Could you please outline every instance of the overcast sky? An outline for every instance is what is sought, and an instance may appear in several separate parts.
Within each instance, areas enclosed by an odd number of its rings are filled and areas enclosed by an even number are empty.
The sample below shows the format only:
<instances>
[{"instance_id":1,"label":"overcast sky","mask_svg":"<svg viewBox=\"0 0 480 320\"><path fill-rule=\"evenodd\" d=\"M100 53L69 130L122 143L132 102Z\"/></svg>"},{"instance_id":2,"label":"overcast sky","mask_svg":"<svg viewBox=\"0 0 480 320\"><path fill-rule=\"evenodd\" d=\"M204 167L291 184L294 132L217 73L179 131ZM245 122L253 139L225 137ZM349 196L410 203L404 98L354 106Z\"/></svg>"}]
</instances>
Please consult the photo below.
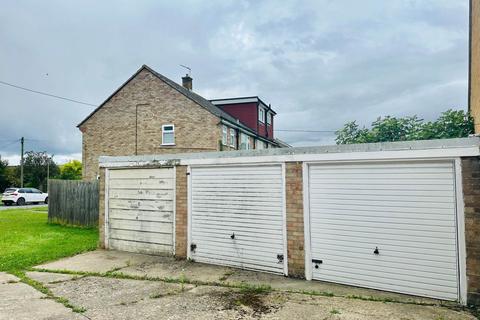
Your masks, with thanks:
<instances>
[{"instance_id":1,"label":"overcast sky","mask_svg":"<svg viewBox=\"0 0 480 320\"><path fill-rule=\"evenodd\" d=\"M368 125L379 116L389 115L396 116L415 115L431 121L448 108L467 109L468 57L468 0L418 0L230 1L3 1L0 13L0 80L29 88L75 99L98 105L137 70L143 63L179 83L184 72L179 63L192 67L194 91L209 99L229 97L258 95L277 111L275 129L292 130L338 130L346 121L356 120L363 125ZM81 159L81 135L76 126L94 107L67 102L0 85L0 155L17 164L20 145L18 139L22 136L26 137L25 150L46 151L53 154L61 162L74 158ZM334 133L296 133L277 131L275 136L295 146L329 144L334 143Z\"/></svg>"}]
</instances>

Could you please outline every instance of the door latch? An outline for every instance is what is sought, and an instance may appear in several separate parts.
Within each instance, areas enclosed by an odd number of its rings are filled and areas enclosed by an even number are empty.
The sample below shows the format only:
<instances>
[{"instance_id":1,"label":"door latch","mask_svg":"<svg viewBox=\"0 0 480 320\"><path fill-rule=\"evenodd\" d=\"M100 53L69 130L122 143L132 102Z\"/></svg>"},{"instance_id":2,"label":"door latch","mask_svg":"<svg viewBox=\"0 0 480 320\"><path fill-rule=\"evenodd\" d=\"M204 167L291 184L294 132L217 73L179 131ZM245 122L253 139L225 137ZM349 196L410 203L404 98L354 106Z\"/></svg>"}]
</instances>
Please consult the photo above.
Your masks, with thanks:
<instances>
[{"instance_id":1,"label":"door latch","mask_svg":"<svg viewBox=\"0 0 480 320\"><path fill-rule=\"evenodd\" d=\"M324 263L323 262L323 260L316 259L312 259L312 263L314 263L315 270L316 269L318 269L320 264Z\"/></svg>"},{"instance_id":2,"label":"door latch","mask_svg":"<svg viewBox=\"0 0 480 320\"><path fill-rule=\"evenodd\" d=\"M230 237L231 239L235 239L235 235L233 232L232 235Z\"/></svg>"},{"instance_id":3,"label":"door latch","mask_svg":"<svg viewBox=\"0 0 480 320\"><path fill-rule=\"evenodd\" d=\"M284 259L284 255L282 254L277 254L278 263L283 263Z\"/></svg>"},{"instance_id":4,"label":"door latch","mask_svg":"<svg viewBox=\"0 0 480 320\"><path fill-rule=\"evenodd\" d=\"M197 247L197 245L192 243L190 246L190 251L193 253L195 253L195 251Z\"/></svg>"},{"instance_id":5,"label":"door latch","mask_svg":"<svg viewBox=\"0 0 480 320\"><path fill-rule=\"evenodd\" d=\"M379 251L378 247L376 247L373 253L376 255L379 255Z\"/></svg>"}]
</instances>

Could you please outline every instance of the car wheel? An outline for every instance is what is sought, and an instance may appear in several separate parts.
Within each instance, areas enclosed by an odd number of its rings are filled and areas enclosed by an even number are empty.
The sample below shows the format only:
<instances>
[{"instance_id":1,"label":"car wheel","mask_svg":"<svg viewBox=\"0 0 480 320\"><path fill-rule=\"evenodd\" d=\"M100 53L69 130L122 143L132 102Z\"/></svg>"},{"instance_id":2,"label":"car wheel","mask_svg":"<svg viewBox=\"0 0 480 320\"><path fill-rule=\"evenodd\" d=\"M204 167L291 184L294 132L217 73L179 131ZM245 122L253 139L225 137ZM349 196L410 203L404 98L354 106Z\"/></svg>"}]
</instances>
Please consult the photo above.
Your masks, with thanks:
<instances>
[{"instance_id":1,"label":"car wheel","mask_svg":"<svg viewBox=\"0 0 480 320\"><path fill-rule=\"evenodd\" d=\"M46 197L44 203L47 204L48 204L48 197Z\"/></svg>"},{"instance_id":2,"label":"car wheel","mask_svg":"<svg viewBox=\"0 0 480 320\"><path fill-rule=\"evenodd\" d=\"M26 205L24 204L26 203L24 198L18 198L17 201L17 205L20 206Z\"/></svg>"}]
</instances>

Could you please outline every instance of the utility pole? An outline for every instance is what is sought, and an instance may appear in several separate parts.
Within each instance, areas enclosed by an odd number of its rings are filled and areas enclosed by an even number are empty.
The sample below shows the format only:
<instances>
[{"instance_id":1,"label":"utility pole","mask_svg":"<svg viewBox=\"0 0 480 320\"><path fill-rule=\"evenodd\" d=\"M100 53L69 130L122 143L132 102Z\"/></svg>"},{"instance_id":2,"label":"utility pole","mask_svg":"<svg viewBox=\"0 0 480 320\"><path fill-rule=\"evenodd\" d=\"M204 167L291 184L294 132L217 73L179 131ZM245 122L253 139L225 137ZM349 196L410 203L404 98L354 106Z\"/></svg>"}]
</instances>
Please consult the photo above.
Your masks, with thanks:
<instances>
[{"instance_id":1,"label":"utility pole","mask_svg":"<svg viewBox=\"0 0 480 320\"><path fill-rule=\"evenodd\" d=\"M21 176L20 181L21 179L21 186L19 187L23 188L24 184L24 149L24 137L22 137L20 141L21 141L21 158L20 162L21 170Z\"/></svg>"}]
</instances>

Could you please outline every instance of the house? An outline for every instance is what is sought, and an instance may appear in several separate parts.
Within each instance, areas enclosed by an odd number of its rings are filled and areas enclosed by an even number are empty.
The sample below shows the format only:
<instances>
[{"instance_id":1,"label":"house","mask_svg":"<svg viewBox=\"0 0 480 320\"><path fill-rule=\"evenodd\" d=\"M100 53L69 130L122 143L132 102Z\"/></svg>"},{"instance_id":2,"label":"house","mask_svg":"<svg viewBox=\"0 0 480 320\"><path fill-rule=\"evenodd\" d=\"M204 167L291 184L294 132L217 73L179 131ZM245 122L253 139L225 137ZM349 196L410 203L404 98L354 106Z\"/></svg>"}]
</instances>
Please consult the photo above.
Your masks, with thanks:
<instances>
[{"instance_id":1,"label":"house","mask_svg":"<svg viewBox=\"0 0 480 320\"><path fill-rule=\"evenodd\" d=\"M192 91L192 79L188 74L182 78L182 86L176 83L143 64L141 68L78 125L82 135L83 179L93 179L98 176L98 156L117 156L157 154L186 152L244 150L284 147L289 146L274 138L274 110L257 97L236 98L222 99L209 101Z\"/></svg>"}]
</instances>

